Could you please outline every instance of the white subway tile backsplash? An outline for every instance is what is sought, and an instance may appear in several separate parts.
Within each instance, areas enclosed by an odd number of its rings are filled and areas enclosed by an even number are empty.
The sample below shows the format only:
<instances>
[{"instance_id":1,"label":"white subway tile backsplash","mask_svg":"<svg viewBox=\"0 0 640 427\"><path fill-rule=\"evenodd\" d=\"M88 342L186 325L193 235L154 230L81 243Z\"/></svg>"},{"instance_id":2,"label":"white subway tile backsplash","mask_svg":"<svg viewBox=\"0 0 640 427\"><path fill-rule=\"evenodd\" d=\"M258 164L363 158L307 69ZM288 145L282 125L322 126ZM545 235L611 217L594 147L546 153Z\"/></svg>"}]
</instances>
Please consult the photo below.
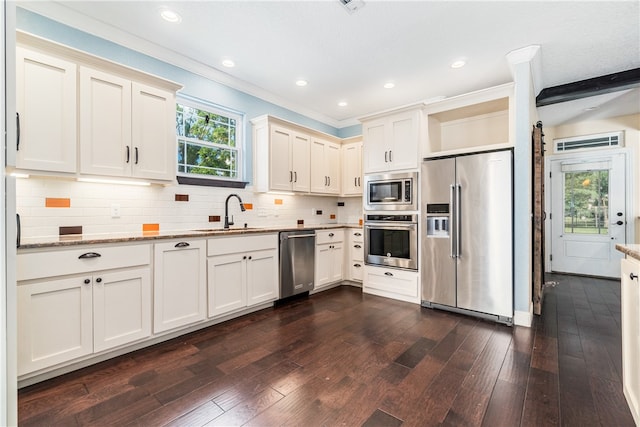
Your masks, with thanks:
<instances>
[{"instance_id":1,"label":"white subway tile backsplash","mask_svg":"<svg viewBox=\"0 0 640 427\"><path fill-rule=\"evenodd\" d=\"M16 181L17 210L21 215L23 237L57 236L59 226L83 226L84 234L98 234L116 232L139 232L143 223L159 223L161 230L177 230L222 228L224 219L224 206L226 197L232 193L238 194L245 203L251 203L253 208L241 213L237 199L231 199L229 203L229 214L234 216L235 224L241 227L245 222L250 226L295 226L300 218L307 225L327 223L357 223L362 216L362 198L346 198L253 193L251 189L235 189L179 185L140 187L79 182L66 180L33 177ZM71 198L71 208L45 208L45 199L52 197ZM120 205L120 218L111 218L111 207L114 203ZM175 194L188 194L189 202L175 202ZM209 216L221 216L221 222L208 222ZM316 215L314 210L323 210L323 215ZM282 199L282 204L275 205L275 199ZM344 202L345 206L337 206L337 201ZM331 214L337 215L335 219L330 219Z\"/></svg>"}]
</instances>

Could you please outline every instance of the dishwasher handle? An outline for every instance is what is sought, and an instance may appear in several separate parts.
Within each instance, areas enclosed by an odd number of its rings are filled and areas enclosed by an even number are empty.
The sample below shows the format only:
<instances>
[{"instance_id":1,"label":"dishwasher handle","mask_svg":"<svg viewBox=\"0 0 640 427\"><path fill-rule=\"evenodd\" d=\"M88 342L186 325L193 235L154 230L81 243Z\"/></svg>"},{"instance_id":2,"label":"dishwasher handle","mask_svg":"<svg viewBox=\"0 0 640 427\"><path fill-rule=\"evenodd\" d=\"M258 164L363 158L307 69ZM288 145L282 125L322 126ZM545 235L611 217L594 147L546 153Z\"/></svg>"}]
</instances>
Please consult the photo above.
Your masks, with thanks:
<instances>
[{"instance_id":1,"label":"dishwasher handle","mask_svg":"<svg viewBox=\"0 0 640 427\"><path fill-rule=\"evenodd\" d=\"M297 234L299 235L295 235L283 236L284 239L301 238L315 237L317 235L313 234Z\"/></svg>"}]
</instances>

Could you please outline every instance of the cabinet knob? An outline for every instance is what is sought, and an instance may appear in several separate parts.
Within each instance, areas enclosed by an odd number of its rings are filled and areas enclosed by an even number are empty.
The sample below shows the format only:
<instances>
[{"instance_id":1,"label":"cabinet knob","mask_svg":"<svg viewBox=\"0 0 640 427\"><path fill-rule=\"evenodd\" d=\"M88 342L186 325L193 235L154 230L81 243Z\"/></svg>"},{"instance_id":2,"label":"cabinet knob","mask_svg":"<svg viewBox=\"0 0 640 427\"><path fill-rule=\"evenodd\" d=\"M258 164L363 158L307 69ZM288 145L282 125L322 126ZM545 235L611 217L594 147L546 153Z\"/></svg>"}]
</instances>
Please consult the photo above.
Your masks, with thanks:
<instances>
[{"instance_id":1,"label":"cabinet knob","mask_svg":"<svg viewBox=\"0 0 640 427\"><path fill-rule=\"evenodd\" d=\"M248 259L251 260L252 258L252 256L249 256Z\"/></svg>"},{"instance_id":2,"label":"cabinet knob","mask_svg":"<svg viewBox=\"0 0 640 427\"><path fill-rule=\"evenodd\" d=\"M96 281L97 283L101 283L102 282L102 278L97 278Z\"/></svg>"},{"instance_id":3,"label":"cabinet knob","mask_svg":"<svg viewBox=\"0 0 640 427\"><path fill-rule=\"evenodd\" d=\"M633 274L635 273L630 273L630 276L629 276L631 280L634 280L638 278L638 275Z\"/></svg>"},{"instance_id":4,"label":"cabinet knob","mask_svg":"<svg viewBox=\"0 0 640 427\"><path fill-rule=\"evenodd\" d=\"M244 257L243 255L243 260L246 260L247 258L246 254Z\"/></svg>"},{"instance_id":5,"label":"cabinet knob","mask_svg":"<svg viewBox=\"0 0 640 427\"><path fill-rule=\"evenodd\" d=\"M85 279L84 282L84 284L90 284L91 280L89 279Z\"/></svg>"}]
</instances>

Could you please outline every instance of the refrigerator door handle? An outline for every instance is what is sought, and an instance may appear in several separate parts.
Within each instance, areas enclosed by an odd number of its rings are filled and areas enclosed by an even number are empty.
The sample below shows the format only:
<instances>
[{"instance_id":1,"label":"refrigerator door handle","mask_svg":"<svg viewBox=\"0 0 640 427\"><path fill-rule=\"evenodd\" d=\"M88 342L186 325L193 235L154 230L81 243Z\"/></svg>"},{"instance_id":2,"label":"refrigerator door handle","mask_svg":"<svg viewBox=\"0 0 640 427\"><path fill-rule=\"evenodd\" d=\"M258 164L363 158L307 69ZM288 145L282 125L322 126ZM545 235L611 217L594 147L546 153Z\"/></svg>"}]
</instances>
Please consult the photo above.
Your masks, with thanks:
<instances>
[{"instance_id":1,"label":"refrigerator door handle","mask_svg":"<svg viewBox=\"0 0 640 427\"><path fill-rule=\"evenodd\" d=\"M455 202L455 185L450 185L450 198L451 214L451 218L453 223L451 229L451 235L449 236L450 250L450 257L455 258L456 256L454 242L456 232L455 227L455 219L452 214L456 211Z\"/></svg>"},{"instance_id":2,"label":"refrigerator door handle","mask_svg":"<svg viewBox=\"0 0 640 427\"><path fill-rule=\"evenodd\" d=\"M461 257L461 228L460 224L461 216L461 185L456 184L456 204L455 208L456 222L455 226L456 230L455 234L456 242L456 257L459 258Z\"/></svg>"}]
</instances>

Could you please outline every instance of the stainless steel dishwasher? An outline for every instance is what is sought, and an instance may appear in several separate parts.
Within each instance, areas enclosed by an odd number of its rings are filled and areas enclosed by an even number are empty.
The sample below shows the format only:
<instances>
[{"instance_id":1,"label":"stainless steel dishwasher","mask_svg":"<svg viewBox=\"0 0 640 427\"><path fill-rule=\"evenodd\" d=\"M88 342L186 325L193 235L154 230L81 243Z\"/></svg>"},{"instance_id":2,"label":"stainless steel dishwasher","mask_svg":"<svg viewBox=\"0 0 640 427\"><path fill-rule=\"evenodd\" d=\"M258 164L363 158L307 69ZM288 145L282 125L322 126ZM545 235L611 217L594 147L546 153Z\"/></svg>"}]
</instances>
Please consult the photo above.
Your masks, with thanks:
<instances>
[{"instance_id":1,"label":"stainless steel dishwasher","mask_svg":"<svg viewBox=\"0 0 640 427\"><path fill-rule=\"evenodd\" d=\"M315 230L297 230L295 231L280 232L279 256L280 264L279 268L280 278L280 299L284 298L297 294L310 291L314 288L315 242Z\"/></svg>"}]
</instances>

